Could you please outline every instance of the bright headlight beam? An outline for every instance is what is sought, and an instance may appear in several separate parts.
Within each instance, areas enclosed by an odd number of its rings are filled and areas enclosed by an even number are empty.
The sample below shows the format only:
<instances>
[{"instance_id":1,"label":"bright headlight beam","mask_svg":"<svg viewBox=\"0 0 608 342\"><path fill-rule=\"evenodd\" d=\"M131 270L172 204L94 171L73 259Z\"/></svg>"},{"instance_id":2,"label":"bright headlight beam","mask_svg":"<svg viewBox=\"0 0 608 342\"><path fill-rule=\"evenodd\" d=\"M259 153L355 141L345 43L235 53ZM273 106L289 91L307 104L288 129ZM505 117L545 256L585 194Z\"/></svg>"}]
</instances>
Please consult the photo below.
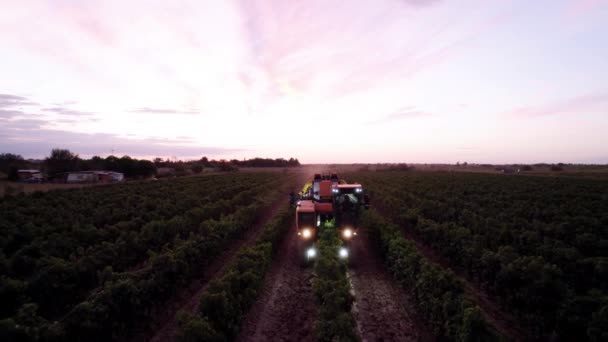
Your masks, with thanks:
<instances>
[{"instance_id":1,"label":"bright headlight beam","mask_svg":"<svg viewBox=\"0 0 608 342\"><path fill-rule=\"evenodd\" d=\"M302 231L302 236L306 239L310 238L312 236L312 232L311 230L307 228Z\"/></svg>"},{"instance_id":2,"label":"bright headlight beam","mask_svg":"<svg viewBox=\"0 0 608 342\"><path fill-rule=\"evenodd\" d=\"M316 255L316 250L313 248L309 248L306 253L307 253L307 257L310 258L314 258Z\"/></svg>"},{"instance_id":3,"label":"bright headlight beam","mask_svg":"<svg viewBox=\"0 0 608 342\"><path fill-rule=\"evenodd\" d=\"M339 254L340 258L344 259L348 257L348 250L346 248L342 247L341 249L340 247Z\"/></svg>"},{"instance_id":4,"label":"bright headlight beam","mask_svg":"<svg viewBox=\"0 0 608 342\"><path fill-rule=\"evenodd\" d=\"M344 238L348 239L352 237L353 233L353 231L349 228L345 228L347 229L344 229L342 233Z\"/></svg>"}]
</instances>

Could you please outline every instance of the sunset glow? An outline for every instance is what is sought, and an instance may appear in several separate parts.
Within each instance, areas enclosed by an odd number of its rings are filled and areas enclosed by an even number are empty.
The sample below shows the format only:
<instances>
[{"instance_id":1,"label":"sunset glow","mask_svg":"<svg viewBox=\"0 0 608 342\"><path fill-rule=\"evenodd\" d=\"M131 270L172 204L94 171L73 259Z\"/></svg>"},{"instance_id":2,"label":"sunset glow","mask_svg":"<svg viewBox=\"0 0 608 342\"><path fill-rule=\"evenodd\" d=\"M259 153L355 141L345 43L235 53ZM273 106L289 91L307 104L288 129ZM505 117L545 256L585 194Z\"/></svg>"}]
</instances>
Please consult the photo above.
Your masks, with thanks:
<instances>
[{"instance_id":1,"label":"sunset glow","mask_svg":"<svg viewBox=\"0 0 608 342\"><path fill-rule=\"evenodd\" d=\"M0 150L37 158L48 155L52 147L66 147L83 156L117 154L144 157L212 158L297 157L302 163L337 162L555 162L608 163L608 0L516 1L460 0L302 1L0 1Z\"/></svg>"}]
</instances>

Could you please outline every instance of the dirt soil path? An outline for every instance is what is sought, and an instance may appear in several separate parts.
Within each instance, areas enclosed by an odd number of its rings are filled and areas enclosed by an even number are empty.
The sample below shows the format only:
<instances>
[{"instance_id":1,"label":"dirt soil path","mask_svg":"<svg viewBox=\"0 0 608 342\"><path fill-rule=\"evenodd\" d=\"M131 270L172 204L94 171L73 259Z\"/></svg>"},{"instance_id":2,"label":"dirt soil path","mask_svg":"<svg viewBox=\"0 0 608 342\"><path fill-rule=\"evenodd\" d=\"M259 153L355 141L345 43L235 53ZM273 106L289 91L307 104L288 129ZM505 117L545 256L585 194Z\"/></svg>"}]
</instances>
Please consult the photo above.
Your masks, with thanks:
<instances>
[{"instance_id":1,"label":"dirt soil path","mask_svg":"<svg viewBox=\"0 0 608 342\"><path fill-rule=\"evenodd\" d=\"M312 289L312 267L302 268L299 264L299 257L297 251L297 235L294 227L285 239L277 255L265 280L263 293L245 318L238 341L314 341L313 324L316 317L316 311Z\"/></svg>"},{"instance_id":2,"label":"dirt soil path","mask_svg":"<svg viewBox=\"0 0 608 342\"><path fill-rule=\"evenodd\" d=\"M353 314L357 323L357 329L363 341L433 341L432 337L417 315L410 302L408 293L393 279L386 269L380 256L365 232L361 229L358 236L352 243L352 254L355 259L349 270L350 279L355 297L355 302L353 308Z\"/></svg>"},{"instance_id":3,"label":"dirt soil path","mask_svg":"<svg viewBox=\"0 0 608 342\"><path fill-rule=\"evenodd\" d=\"M175 300L165 306L162 313L159 313L158 319L149 327L147 332L142 332L133 340L140 341L151 341L155 342L174 341L179 331L179 327L176 317L177 312L181 311L194 314L198 311L200 297L207 289L211 280L222 275L238 251L245 246L253 243L257 237L261 234L263 226L275 216L288 200L288 191L299 189L311 175L305 172L297 172L294 178L283 185L280 190L285 195L281 196L264 211L257 223L246 232L242 238L236 241L228 248L214 261L210 264L206 266L202 277L194 280L189 287L183 290L177 295Z\"/></svg>"}]
</instances>

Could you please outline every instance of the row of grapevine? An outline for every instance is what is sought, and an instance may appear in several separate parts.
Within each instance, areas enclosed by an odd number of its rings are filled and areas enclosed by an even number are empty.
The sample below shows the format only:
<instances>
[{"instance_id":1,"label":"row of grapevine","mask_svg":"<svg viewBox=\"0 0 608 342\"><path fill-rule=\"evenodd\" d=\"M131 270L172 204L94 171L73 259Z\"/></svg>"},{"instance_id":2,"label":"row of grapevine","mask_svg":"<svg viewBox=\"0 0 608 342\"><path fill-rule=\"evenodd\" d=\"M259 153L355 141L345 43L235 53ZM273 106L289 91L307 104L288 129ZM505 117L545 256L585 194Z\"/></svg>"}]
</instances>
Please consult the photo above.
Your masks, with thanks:
<instances>
[{"instance_id":1,"label":"row of grapevine","mask_svg":"<svg viewBox=\"0 0 608 342\"><path fill-rule=\"evenodd\" d=\"M265 225L262 234L252 246L244 248L238 254L223 276L212 281L207 291L201 296L199 312L195 316L185 315L180 316L180 331L179 340L184 341L230 341L235 339L238 334L243 318L260 294L265 276L282 240L292 226L293 211L285 209L274 219Z\"/></svg>"},{"instance_id":2,"label":"row of grapevine","mask_svg":"<svg viewBox=\"0 0 608 342\"><path fill-rule=\"evenodd\" d=\"M343 243L338 236L338 231L334 229L331 223L325 222L316 246L318 251L318 257L314 264L315 277L313 281L313 292L317 302L318 312L314 327L316 337L318 341L356 341L360 340L356 330L356 323L352 315L351 310L354 299L350 291L350 286L346 272L346 261L339 258L338 249Z\"/></svg>"},{"instance_id":3,"label":"row of grapevine","mask_svg":"<svg viewBox=\"0 0 608 342\"><path fill-rule=\"evenodd\" d=\"M608 182L584 179L454 173L396 172L366 172L350 176L365 183L378 205L401 227L410 231L456 266L468 272L470 277L483 285L487 291L499 298L506 310L513 313L522 321L532 338L539 339L556 338L564 340L576 339L603 340L608 322L608 209Z\"/></svg>"},{"instance_id":4,"label":"row of grapevine","mask_svg":"<svg viewBox=\"0 0 608 342\"><path fill-rule=\"evenodd\" d=\"M414 244L404 238L398 227L389 223L374 211L365 211L363 218L363 226L370 231L370 236L377 244L385 260L389 270L397 281L411 293L412 301L417 311L424 319L437 337L448 340L457 341L498 341L503 339L482 316L479 308L465 296L463 284L457 280L454 274L428 261L418 253Z\"/></svg>"},{"instance_id":5,"label":"row of grapevine","mask_svg":"<svg viewBox=\"0 0 608 342\"><path fill-rule=\"evenodd\" d=\"M47 248L40 252L58 257L67 258L75 247L87 247L100 241L116 239L121 230L114 227L117 223L131 223L135 217L145 222L168 218L204 204L213 202L218 199L229 198L246 189L249 185L245 182L234 182L233 176L212 176L208 177L185 178L169 181L124 183L124 184L89 188L54 191L50 193L35 193L28 196L24 195L0 198L0 228L4 234L0 237L0 246L6 257L10 257L25 247ZM59 245L55 240L57 234L61 234L63 245ZM219 191L216 198L209 190ZM45 246L44 241L52 241Z\"/></svg>"}]
</instances>

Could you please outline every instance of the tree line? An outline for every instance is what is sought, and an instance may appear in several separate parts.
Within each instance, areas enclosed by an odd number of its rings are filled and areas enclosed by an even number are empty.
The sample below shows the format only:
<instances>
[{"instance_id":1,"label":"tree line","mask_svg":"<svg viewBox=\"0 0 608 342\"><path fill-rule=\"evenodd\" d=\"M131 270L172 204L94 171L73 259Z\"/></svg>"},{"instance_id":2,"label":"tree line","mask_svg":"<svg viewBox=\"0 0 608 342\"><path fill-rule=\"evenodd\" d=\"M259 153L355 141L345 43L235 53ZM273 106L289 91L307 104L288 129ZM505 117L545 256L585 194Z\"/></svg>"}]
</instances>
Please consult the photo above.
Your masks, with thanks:
<instances>
[{"instance_id":1,"label":"tree line","mask_svg":"<svg viewBox=\"0 0 608 342\"><path fill-rule=\"evenodd\" d=\"M297 167L301 165L297 158L288 158L290 159L278 158L274 159L270 158L261 158L257 157L252 159L237 160L237 159L228 160L222 159L216 160L203 157L199 160L183 161L179 160L163 159L158 157L153 160L154 164L157 168L172 168L176 174L181 174L187 172L188 169L194 173L198 173L202 172L204 168L213 168L222 171L236 171L240 167Z\"/></svg>"},{"instance_id":2,"label":"tree line","mask_svg":"<svg viewBox=\"0 0 608 342\"><path fill-rule=\"evenodd\" d=\"M221 171L236 171L240 167L296 167L301 165L297 158L257 158L241 160L228 160L222 159L216 160L203 157L198 160L190 160L186 161L157 158L150 160L133 158L127 155L120 157L112 155L106 157L94 156L88 159L82 158L77 154L67 149L53 148L49 156L40 161L26 160L21 155L9 153L0 153L0 172L4 173L9 180L18 180L18 169L37 169L43 172L49 177L66 172L99 170L121 172L128 178L142 178L156 175L159 168L170 168L173 175L184 175L190 173L200 173L206 168L212 168Z\"/></svg>"},{"instance_id":3,"label":"tree line","mask_svg":"<svg viewBox=\"0 0 608 342\"><path fill-rule=\"evenodd\" d=\"M94 156L89 159L82 158L77 154L65 149L54 148L49 156L40 161L25 160L22 156L10 153L4 153L0 154L0 172L6 174L9 180L18 180L18 170L23 169L34 169L39 170L50 177L66 172L99 170L119 172L130 178L148 177L156 174L156 165L149 160L132 158L126 155L121 157L117 157L112 155L104 158L99 156Z\"/></svg>"}]
</instances>

